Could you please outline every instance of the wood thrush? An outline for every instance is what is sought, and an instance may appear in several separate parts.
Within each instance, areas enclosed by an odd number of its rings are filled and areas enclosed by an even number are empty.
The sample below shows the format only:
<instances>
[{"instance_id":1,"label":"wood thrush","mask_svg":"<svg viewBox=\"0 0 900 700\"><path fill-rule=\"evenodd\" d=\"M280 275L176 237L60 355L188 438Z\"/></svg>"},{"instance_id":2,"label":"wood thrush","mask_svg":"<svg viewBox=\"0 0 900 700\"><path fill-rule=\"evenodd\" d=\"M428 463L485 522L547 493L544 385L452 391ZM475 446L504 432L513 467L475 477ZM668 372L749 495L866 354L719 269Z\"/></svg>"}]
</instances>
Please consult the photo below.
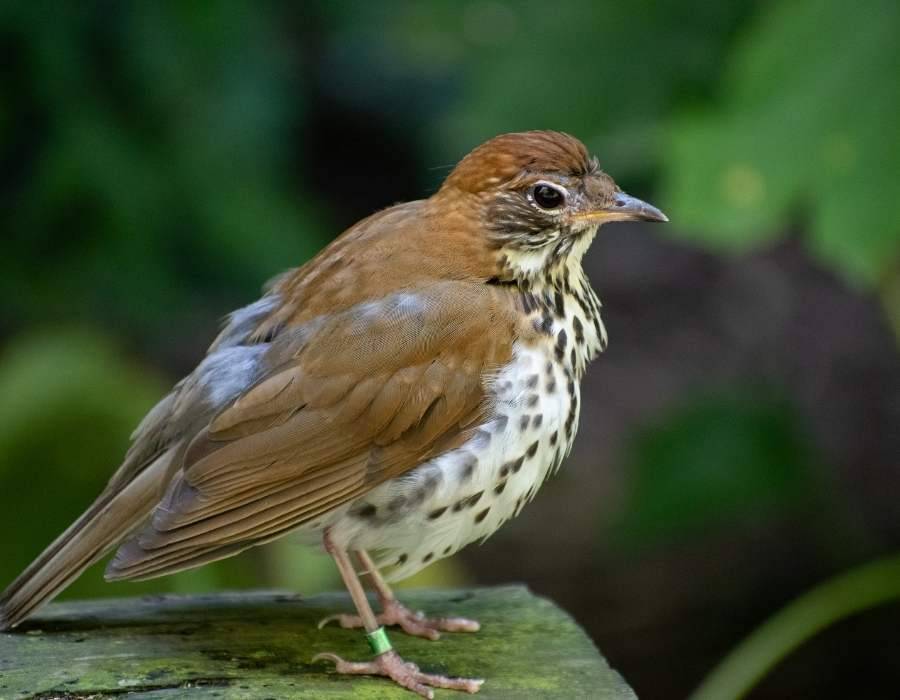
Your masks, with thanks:
<instances>
[{"instance_id":1,"label":"wood thrush","mask_svg":"<svg viewBox=\"0 0 900 700\"><path fill-rule=\"evenodd\" d=\"M0 629L15 626L102 556L118 547L105 575L112 580L153 578L220 559L293 532L305 539L321 541L336 562L360 615L339 615L341 625L364 627L376 656L372 662L353 663L328 654L342 673L382 674L428 698L434 686L477 692L482 681L424 674L392 650L381 624L397 624L410 633L437 639L440 630L475 631L479 623L459 618L429 619L405 609L394 597L379 569L389 567L389 578L402 578L489 535L520 511L570 451L578 423L581 379L587 365L607 344L598 301L580 264L601 223L631 220L667 221L659 210L622 192L576 138L557 132L536 131L495 137L464 157L433 197L388 208L354 225L308 263L273 279L260 300L231 314L203 361L150 411L134 432L131 449L99 498L9 586L0 599ZM352 551L371 578L384 610L379 618L371 611L350 556Z\"/></svg>"}]
</instances>

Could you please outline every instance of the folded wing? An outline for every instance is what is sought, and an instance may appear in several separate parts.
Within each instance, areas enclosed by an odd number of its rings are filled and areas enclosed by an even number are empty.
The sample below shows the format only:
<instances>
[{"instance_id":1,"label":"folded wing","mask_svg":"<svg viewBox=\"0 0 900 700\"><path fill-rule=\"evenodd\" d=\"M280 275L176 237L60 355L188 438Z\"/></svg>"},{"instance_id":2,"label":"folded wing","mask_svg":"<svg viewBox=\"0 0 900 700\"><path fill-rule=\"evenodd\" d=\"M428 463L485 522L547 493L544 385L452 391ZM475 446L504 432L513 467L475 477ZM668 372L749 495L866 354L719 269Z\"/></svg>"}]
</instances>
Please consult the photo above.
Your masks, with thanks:
<instances>
[{"instance_id":1,"label":"folded wing","mask_svg":"<svg viewBox=\"0 0 900 700\"><path fill-rule=\"evenodd\" d=\"M265 353L261 377L210 421L185 450L183 461L149 523L121 547L106 572L110 579L154 577L222 558L318 520L380 484L461 443L484 417L485 382L510 358L516 321L500 292L490 286L443 281L411 292L400 292L280 331Z\"/></svg>"}]
</instances>

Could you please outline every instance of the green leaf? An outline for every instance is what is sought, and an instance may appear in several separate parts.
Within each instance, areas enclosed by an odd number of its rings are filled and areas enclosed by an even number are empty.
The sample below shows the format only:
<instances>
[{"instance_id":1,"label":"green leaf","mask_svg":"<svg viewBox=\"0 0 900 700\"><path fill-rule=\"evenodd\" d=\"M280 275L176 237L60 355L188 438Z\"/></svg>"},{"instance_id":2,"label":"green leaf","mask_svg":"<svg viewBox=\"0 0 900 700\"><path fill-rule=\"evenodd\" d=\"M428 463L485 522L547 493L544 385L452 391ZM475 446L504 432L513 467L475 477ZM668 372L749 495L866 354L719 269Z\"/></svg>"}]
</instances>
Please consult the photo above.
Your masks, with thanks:
<instances>
[{"instance_id":1,"label":"green leaf","mask_svg":"<svg viewBox=\"0 0 900 700\"><path fill-rule=\"evenodd\" d=\"M707 109L684 112L669 125L662 200L675 225L668 230L717 250L740 250L780 237L799 214L807 224L805 241L814 255L852 280L871 284L882 278L900 259L900 134L895 122L900 108L900 54L896 47L896 27L900 25L900 5L890 0L866 2L852 7L836 1L804 0L771 4L737 45L725 74L723 94Z\"/></svg>"}]
</instances>

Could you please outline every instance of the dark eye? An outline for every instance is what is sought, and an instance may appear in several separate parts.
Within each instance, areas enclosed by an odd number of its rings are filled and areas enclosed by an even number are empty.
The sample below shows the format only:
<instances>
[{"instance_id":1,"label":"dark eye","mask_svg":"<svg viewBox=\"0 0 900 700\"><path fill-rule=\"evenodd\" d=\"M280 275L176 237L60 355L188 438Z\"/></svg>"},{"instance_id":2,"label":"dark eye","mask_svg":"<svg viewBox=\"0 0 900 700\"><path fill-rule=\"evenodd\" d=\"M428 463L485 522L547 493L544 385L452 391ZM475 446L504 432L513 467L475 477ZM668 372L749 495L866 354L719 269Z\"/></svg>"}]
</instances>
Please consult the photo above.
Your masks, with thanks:
<instances>
[{"instance_id":1,"label":"dark eye","mask_svg":"<svg viewBox=\"0 0 900 700\"><path fill-rule=\"evenodd\" d=\"M565 196L561 191L547 184L539 184L534 187L532 194L534 200L537 205L544 209L556 209L563 205L565 201Z\"/></svg>"}]
</instances>

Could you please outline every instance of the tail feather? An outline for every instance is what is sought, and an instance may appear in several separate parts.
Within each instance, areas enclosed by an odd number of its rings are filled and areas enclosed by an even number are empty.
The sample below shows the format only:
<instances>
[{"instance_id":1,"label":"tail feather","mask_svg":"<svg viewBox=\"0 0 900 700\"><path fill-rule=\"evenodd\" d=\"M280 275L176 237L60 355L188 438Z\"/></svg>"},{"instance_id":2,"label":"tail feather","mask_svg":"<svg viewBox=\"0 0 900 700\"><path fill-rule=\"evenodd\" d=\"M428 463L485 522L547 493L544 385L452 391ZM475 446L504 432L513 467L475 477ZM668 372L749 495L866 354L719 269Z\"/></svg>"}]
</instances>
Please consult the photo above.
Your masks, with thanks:
<instances>
[{"instance_id":1,"label":"tail feather","mask_svg":"<svg viewBox=\"0 0 900 700\"><path fill-rule=\"evenodd\" d=\"M125 538L147 518L160 497L166 473L174 451L170 450L158 458L126 485L115 490L109 489L12 582L0 597L0 630L7 630L19 624L43 604L53 598L89 566L101 558Z\"/></svg>"}]
</instances>

